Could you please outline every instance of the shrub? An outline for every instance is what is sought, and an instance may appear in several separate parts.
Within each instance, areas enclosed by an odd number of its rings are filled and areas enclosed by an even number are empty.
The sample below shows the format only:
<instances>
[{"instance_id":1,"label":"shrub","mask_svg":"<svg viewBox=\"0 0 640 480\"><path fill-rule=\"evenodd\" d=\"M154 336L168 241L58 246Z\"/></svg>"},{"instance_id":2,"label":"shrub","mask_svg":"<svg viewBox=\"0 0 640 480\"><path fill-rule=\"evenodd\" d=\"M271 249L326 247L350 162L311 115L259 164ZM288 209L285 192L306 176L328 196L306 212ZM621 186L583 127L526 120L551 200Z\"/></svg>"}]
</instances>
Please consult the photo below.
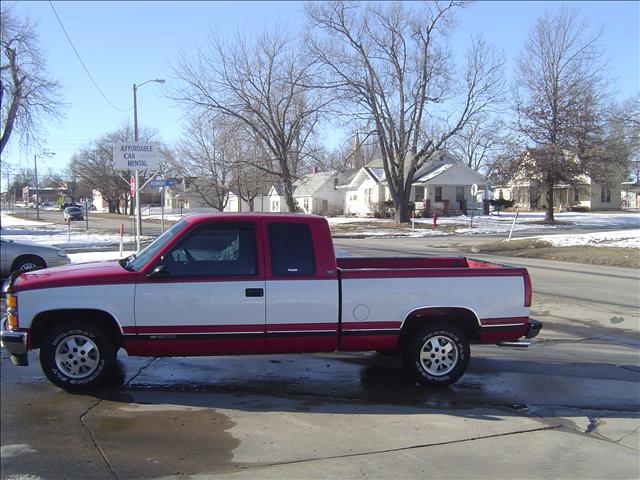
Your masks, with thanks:
<instances>
[{"instance_id":1,"label":"shrub","mask_svg":"<svg viewBox=\"0 0 640 480\"><path fill-rule=\"evenodd\" d=\"M501 210L513 207L515 201L511 200L507 200L503 198L497 198L499 199L494 199L490 200L490 204L495 208L499 216L499 214Z\"/></svg>"}]
</instances>

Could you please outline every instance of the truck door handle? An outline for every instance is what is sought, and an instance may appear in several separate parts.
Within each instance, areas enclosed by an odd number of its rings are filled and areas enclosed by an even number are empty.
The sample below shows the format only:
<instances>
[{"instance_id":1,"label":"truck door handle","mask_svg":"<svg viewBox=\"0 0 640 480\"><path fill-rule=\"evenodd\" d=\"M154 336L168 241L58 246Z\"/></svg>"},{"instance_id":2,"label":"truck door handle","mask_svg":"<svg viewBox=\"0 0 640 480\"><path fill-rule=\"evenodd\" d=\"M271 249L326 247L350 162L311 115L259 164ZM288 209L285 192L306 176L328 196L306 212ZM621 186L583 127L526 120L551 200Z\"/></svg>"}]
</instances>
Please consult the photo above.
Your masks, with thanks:
<instances>
[{"instance_id":1,"label":"truck door handle","mask_svg":"<svg viewBox=\"0 0 640 480\"><path fill-rule=\"evenodd\" d=\"M263 297L264 295L264 290L261 288L249 288L245 289L245 296L248 297Z\"/></svg>"}]
</instances>

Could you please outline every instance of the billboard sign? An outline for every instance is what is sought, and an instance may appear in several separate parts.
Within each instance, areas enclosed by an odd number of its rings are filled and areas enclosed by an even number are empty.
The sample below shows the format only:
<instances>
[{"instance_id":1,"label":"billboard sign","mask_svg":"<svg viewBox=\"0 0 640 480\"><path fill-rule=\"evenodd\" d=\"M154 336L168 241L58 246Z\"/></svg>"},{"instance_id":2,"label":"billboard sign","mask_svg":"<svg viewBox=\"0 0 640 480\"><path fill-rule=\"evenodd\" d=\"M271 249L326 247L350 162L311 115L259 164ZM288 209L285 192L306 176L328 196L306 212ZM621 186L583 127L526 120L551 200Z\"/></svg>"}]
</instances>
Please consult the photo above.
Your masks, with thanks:
<instances>
[{"instance_id":1,"label":"billboard sign","mask_svg":"<svg viewBox=\"0 0 640 480\"><path fill-rule=\"evenodd\" d=\"M115 170L159 170L159 143L131 142L114 142L114 151L113 155L114 161Z\"/></svg>"}]
</instances>

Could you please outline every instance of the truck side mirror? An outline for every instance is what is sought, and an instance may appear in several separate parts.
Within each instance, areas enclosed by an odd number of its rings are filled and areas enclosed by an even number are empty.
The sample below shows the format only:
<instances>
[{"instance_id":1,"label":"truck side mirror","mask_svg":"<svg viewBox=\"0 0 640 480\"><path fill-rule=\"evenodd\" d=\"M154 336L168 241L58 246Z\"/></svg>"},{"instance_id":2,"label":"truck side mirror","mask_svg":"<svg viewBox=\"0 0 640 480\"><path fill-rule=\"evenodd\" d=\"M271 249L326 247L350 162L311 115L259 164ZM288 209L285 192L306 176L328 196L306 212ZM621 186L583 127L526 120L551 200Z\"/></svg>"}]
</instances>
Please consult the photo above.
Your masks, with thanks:
<instances>
[{"instance_id":1,"label":"truck side mirror","mask_svg":"<svg viewBox=\"0 0 640 480\"><path fill-rule=\"evenodd\" d=\"M147 276L147 278L166 278L170 276L170 274L166 266L161 264L162 265L157 265Z\"/></svg>"}]
</instances>

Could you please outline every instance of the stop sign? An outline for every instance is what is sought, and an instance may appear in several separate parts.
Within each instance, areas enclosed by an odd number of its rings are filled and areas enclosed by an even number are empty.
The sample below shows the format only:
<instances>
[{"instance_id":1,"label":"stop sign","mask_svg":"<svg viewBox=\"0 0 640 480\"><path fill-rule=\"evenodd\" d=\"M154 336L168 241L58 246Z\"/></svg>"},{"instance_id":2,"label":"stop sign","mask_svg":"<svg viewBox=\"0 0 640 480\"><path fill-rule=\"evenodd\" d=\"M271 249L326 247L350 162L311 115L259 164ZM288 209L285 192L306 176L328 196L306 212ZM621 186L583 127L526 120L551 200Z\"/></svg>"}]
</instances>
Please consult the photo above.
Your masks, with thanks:
<instances>
[{"instance_id":1,"label":"stop sign","mask_svg":"<svg viewBox=\"0 0 640 480\"><path fill-rule=\"evenodd\" d=\"M135 183L135 177L132 175L130 178L130 192L132 197L135 197L136 186Z\"/></svg>"}]
</instances>

